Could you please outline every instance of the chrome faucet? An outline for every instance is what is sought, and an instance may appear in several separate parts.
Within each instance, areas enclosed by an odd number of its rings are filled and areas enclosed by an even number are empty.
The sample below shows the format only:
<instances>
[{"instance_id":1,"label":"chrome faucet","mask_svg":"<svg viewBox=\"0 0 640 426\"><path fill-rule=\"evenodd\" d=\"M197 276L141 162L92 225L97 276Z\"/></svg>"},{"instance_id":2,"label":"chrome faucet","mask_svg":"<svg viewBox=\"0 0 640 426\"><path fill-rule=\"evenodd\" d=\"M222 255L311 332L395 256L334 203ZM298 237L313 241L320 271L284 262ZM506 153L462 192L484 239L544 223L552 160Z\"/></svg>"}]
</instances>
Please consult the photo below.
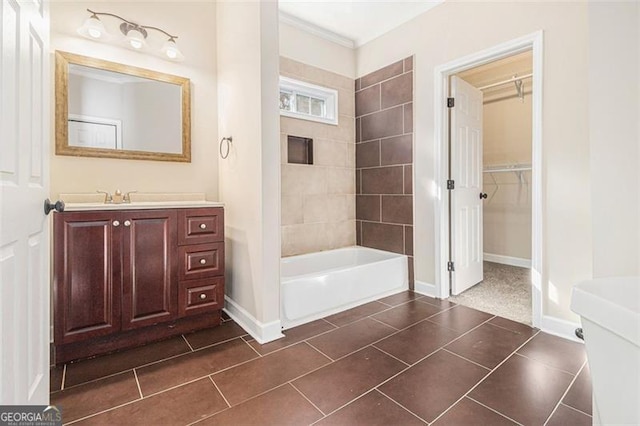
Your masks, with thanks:
<instances>
[{"instance_id":1,"label":"chrome faucet","mask_svg":"<svg viewBox=\"0 0 640 426\"><path fill-rule=\"evenodd\" d=\"M123 194L118 188L113 195L107 191L101 190L97 190L96 192L105 194L104 204L112 204L131 203L131 194L138 191L130 191Z\"/></svg>"},{"instance_id":2,"label":"chrome faucet","mask_svg":"<svg viewBox=\"0 0 640 426\"><path fill-rule=\"evenodd\" d=\"M108 192L103 190L98 190L95 192L99 193L103 193L105 194L105 198L104 202L105 204L109 204L113 203L113 199L112 195Z\"/></svg>"}]
</instances>

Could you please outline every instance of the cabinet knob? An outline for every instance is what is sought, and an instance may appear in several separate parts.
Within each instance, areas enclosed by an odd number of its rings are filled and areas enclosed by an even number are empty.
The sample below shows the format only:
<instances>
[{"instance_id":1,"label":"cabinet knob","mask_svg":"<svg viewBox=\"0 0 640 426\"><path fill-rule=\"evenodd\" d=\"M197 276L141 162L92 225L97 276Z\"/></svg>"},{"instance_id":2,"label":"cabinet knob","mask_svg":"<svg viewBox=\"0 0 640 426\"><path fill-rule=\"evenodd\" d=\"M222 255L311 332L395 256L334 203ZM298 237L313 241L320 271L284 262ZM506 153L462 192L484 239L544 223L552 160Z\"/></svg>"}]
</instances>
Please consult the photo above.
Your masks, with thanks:
<instances>
[{"instance_id":1,"label":"cabinet knob","mask_svg":"<svg viewBox=\"0 0 640 426\"><path fill-rule=\"evenodd\" d=\"M204 259L200 259L199 263L202 265L205 265L206 263L206 259L202 258Z\"/></svg>"},{"instance_id":2,"label":"cabinet knob","mask_svg":"<svg viewBox=\"0 0 640 426\"><path fill-rule=\"evenodd\" d=\"M202 293L203 294L199 294L201 295L199 296L201 300L207 299L205 298L207 297L206 294Z\"/></svg>"},{"instance_id":3,"label":"cabinet knob","mask_svg":"<svg viewBox=\"0 0 640 426\"><path fill-rule=\"evenodd\" d=\"M114 227L116 227L120 225L120 222L118 220L114 220L112 223Z\"/></svg>"},{"instance_id":4,"label":"cabinet knob","mask_svg":"<svg viewBox=\"0 0 640 426\"><path fill-rule=\"evenodd\" d=\"M131 225L131 221L129 220L125 220L124 225L124 226L129 227Z\"/></svg>"},{"instance_id":5,"label":"cabinet knob","mask_svg":"<svg viewBox=\"0 0 640 426\"><path fill-rule=\"evenodd\" d=\"M207 228L207 225L204 223L203 223L199 225L200 229L204 229L203 230Z\"/></svg>"}]
</instances>

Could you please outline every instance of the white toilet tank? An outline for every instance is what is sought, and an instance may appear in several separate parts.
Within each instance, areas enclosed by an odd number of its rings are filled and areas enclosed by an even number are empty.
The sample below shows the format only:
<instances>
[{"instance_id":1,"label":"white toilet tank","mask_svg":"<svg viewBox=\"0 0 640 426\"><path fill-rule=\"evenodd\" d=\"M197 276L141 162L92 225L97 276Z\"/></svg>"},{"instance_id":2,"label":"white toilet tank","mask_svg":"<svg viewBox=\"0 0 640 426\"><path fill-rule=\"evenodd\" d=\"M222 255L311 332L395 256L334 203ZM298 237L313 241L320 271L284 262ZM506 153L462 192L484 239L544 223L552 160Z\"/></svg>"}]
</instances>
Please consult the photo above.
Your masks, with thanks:
<instances>
[{"instance_id":1,"label":"white toilet tank","mask_svg":"<svg viewBox=\"0 0 640 426\"><path fill-rule=\"evenodd\" d=\"M571 309L581 316L586 350L591 373L594 397L593 423L607 425L640 425L640 277L596 279L579 283L573 288Z\"/></svg>"}]
</instances>

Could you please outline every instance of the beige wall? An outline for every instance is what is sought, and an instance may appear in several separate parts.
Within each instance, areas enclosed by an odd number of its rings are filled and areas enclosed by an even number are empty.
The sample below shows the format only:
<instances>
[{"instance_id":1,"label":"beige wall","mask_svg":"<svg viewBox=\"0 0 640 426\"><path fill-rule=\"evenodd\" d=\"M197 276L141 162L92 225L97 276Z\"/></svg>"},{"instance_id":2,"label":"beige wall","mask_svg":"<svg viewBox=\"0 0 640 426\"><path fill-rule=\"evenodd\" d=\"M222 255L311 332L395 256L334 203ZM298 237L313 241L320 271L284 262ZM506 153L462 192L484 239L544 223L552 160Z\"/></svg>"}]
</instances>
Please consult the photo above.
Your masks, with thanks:
<instances>
[{"instance_id":1,"label":"beige wall","mask_svg":"<svg viewBox=\"0 0 640 426\"><path fill-rule=\"evenodd\" d=\"M489 197L483 204L483 239L484 253L531 260L531 232L532 222L531 172L527 171L519 174L514 172L490 173L483 173L483 188ZM531 95L526 94L523 102L517 97L510 97L483 104L483 167L521 164L531 165L532 100ZM515 88L510 85L511 92L515 93Z\"/></svg>"},{"instance_id":2,"label":"beige wall","mask_svg":"<svg viewBox=\"0 0 640 426\"><path fill-rule=\"evenodd\" d=\"M208 142L214 144L223 136L233 136L233 142L228 159L220 161L220 199L225 203L226 263L226 294L236 305L253 318L253 324L275 332L270 337L280 336L279 305L280 228L279 223L280 202L279 175L278 50L277 4L269 2L240 2L225 1L217 3L217 37L219 95L218 102L219 137ZM215 121L215 114L209 118Z\"/></svg>"},{"instance_id":3,"label":"beige wall","mask_svg":"<svg viewBox=\"0 0 640 426\"><path fill-rule=\"evenodd\" d=\"M354 79L282 57L280 63L280 75L338 90L339 126L280 116L280 129L282 196L281 222L282 226L282 257L355 245L355 178ZM287 160L287 135L313 138L313 165L289 164Z\"/></svg>"},{"instance_id":4,"label":"beige wall","mask_svg":"<svg viewBox=\"0 0 640 426\"><path fill-rule=\"evenodd\" d=\"M415 53L415 187L416 194L415 213L416 221L414 233L416 281L435 283L435 250L439 247L435 241L435 199L434 88L434 67L539 30L544 30L543 87L543 170L543 255L542 288L544 314L574 322L578 318L569 308L572 285L592 276L592 248L590 170L590 158L587 123L588 117L588 80L586 71L588 64L587 3L535 2L466 2L448 1L402 26L357 49L357 75L361 76L391 62Z\"/></svg>"},{"instance_id":5,"label":"beige wall","mask_svg":"<svg viewBox=\"0 0 640 426\"><path fill-rule=\"evenodd\" d=\"M209 200L218 200L217 105L215 32L216 5L212 2L157 2L151 7L145 2L75 2L51 2L51 51L61 50L186 77L191 79L192 99L192 163L182 163L88 158L51 155L51 195L56 198L59 193L94 192L97 188L113 192L117 188L123 191L136 190L143 192L204 192ZM178 44L185 57L184 62L176 63L163 60L150 54L139 53L111 44L87 40L77 35L76 30L89 15L85 8L118 14L133 21L156 26L178 35ZM117 29L117 20L105 16L103 20L108 30ZM162 43L161 34L151 31L150 35L156 43Z\"/></svg>"},{"instance_id":6,"label":"beige wall","mask_svg":"<svg viewBox=\"0 0 640 426\"><path fill-rule=\"evenodd\" d=\"M640 275L640 128L640 62L640 7L638 2L618 3L589 2L589 106L589 137L592 180L591 194L593 245L593 276L598 277Z\"/></svg>"},{"instance_id":7,"label":"beige wall","mask_svg":"<svg viewBox=\"0 0 640 426\"><path fill-rule=\"evenodd\" d=\"M355 60L355 53L354 49L340 45L309 33L300 29L281 22L279 25L280 36L279 41L280 55L297 61L351 78L355 78L356 71Z\"/></svg>"}]
</instances>

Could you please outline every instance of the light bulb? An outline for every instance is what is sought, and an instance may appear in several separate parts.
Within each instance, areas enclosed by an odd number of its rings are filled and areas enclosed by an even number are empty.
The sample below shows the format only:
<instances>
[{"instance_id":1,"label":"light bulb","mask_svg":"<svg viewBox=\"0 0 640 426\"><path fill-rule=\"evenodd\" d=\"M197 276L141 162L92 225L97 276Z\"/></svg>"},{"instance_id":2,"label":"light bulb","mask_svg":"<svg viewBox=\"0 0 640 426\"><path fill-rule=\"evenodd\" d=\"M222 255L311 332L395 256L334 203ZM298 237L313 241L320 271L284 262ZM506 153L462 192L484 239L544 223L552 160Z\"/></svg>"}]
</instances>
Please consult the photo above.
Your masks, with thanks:
<instances>
[{"instance_id":1,"label":"light bulb","mask_svg":"<svg viewBox=\"0 0 640 426\"><path fill-rule=\"evenodd\" d=\"M133 29L127 33L127 38L129 42L130 45L135 49L140 49L144 46L145 42L144 40L144 36L140 31Z\"/></svg>"},{"instance_id":2,"label":"light bulb","mask_svg":"<svg viewBox=\"0 0 640 426\"><path fill-rule=\"evenodd\" d=\"M88 31L88 33L91 37L96 38L101 38L99 37L103 34L100 31L94 28L89 28Z\"/></svg>"},{"instance_id":3,"label":"light bulb","mask_svg":"<svg viewBox=\"0 0 640 426\"><path fill-rule=\"evenodd\" d=\"M182 60L183 56L176 44L174 39L170 38L168 41L167 40L160 51L167 57L172 60Z\"/></svg>"},{"instance_id":4,"label":"light bulb","mask_svg":"<svg viewBox=\"0 0 640 426\"><path fill-rule=\"evenodd\" d=\"M77 31L79 34L85 37L95 39L99 39L103 37L106 33L106 31L103 24L97 16L93 15L84 21L84 23Z\"/></svg>"}]
</instances>

